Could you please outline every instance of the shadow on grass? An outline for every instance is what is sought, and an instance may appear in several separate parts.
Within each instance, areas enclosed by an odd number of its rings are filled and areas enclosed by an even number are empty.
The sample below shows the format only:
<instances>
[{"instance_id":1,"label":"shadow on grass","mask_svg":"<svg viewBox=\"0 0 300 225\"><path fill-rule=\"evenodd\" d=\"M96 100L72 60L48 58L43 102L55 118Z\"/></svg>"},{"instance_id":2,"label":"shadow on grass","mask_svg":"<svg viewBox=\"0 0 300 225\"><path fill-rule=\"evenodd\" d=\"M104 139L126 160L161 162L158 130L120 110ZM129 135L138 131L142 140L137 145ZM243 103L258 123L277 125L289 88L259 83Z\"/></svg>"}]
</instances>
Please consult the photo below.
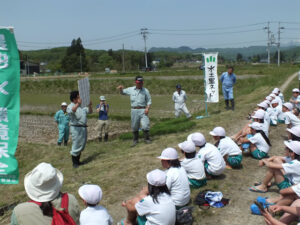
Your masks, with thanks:
<instances>
[{"instance_id":1,"label":"shadow on grass","mask_svg":"<svg viewBox=\"0 0 300 225\"><path fill-rule=\"evenodd\" d=\"M84 165L90 163L91 162L101 154L101 152L98 152L94 153L83 160L82 161L82 162Z\"/></svg>"},{"instance_id":2,"label":"shadow on grass","mask_svg":"<svg viewBox=\"0 0 300 225\"><path fill-rule=\"evenodd\" d=\"M222 174L218 176L212 176L212 180L223 180L227 177L226 176L225 174Z\"/></svg>"}]
</instances>

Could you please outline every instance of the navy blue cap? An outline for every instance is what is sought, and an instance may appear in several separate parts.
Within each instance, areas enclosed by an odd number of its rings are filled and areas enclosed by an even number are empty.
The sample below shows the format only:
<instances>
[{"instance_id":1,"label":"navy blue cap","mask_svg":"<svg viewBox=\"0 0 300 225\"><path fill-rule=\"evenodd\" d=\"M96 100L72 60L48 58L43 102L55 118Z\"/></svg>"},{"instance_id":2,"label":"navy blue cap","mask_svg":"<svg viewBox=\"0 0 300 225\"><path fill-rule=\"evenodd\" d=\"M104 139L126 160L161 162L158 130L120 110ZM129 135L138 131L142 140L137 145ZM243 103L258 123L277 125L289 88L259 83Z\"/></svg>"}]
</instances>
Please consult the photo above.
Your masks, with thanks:
<instances>
[{"instance_id":1,"label":"navy blue cap","mask_svg":"<svg viewBox=\"0 0 300 225\"><path fill-rule=\"evenodd\" d=\"M176 88L181 89L181 85L179 83L178 85L177 83Z\"/></svg>"}]
</instances>

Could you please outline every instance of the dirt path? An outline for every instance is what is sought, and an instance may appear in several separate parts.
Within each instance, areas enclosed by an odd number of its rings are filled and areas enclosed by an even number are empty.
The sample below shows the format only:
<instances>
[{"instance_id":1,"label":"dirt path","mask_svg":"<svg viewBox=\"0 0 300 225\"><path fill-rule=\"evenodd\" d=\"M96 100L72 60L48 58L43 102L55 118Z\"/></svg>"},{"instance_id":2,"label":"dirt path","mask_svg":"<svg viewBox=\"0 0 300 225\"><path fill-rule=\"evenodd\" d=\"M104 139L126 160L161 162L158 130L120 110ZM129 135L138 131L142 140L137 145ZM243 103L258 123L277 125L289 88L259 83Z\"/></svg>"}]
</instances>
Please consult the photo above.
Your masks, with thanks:
<instances>
[{"instance_id":1,"label":"dirt path","mask_svg":"<svg viewBox=\"0 0 300 225\"><path fill-rule=\"evenodd\" d=\"M285 90L292 81L298 74L298 72L295 73L288 78L280 87L281 92L284 92Z\"/></svg>"}]
</instances>

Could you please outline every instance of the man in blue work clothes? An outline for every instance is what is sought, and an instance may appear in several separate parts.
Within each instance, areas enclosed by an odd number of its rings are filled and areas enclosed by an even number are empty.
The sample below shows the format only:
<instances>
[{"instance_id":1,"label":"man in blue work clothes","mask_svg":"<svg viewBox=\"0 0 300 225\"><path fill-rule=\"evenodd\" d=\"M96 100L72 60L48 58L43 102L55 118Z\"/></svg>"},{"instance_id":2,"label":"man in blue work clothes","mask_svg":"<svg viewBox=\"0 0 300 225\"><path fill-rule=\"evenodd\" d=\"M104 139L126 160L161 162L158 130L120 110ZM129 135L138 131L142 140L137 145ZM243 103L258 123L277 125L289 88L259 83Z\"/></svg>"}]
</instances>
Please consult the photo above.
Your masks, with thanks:
<instances>
[{"instance_id":1,"label":"man in blue work clothes","mask_svg":"<svg viewBox=\"0 0 300 225\"><path fill-rule=\"evenodd\" d=\"M231 103L231 108L233 111L235 106L233 92L233 87L236 82L236 76L233 72L233 70L234 70L232 66L229 66L227 72L225 72L221 75L220 80L222 84L222 88L223 94L225 101L226 109L228 110L230 109L229 104L229 100Z\"/></svg>"},{"instance_id":2,"label":"man in blue work clothes","mask_svg":"<svg viewBox=\"0 0 300 225\"><path fill-rule=\"evenodd\" d=\"M121 85L116 88L120 90L120 94L130 96L131 106L131 126L133 133L133 144L130 146L133 147L138 144L139 134L139 128L143 129L145 143L149 144L151 141L149 135L150 125L150 121L148 115L151 104L151 97L149 92L148 89L147 89L143 87L144 81L142 76L137 76L135 79L135 86L124 89L125 88Z\"/></svg>"},{"instance_id":3,"label":"man in blue work clothes","mask_svg":"<svg viewBox=\"0 0 300 225\"><path fill-rule=\"evenodd\" d=\"M67 146L68 141L69 137L69 120L70 122L69 116L66 111L67 107L67 103L65 102L64 101L61 105L61 110L57 111L54 117L55 120L58 125L59 135L59 137L57 143L60 147L62 143L64 140L64 146Z\"/></svg>"}]
</instances>

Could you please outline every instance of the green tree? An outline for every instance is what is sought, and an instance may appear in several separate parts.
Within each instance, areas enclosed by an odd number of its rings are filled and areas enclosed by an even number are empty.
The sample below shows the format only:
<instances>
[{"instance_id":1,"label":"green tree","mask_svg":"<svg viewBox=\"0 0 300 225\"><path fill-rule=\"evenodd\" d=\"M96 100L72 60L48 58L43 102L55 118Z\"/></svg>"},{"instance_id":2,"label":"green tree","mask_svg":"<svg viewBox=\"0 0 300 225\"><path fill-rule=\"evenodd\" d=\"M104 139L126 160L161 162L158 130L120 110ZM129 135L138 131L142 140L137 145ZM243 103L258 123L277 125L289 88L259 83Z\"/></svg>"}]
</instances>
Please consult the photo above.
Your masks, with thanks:
<instances>
[{"instance_id":1,"label":"green tree","mask_svg":"<svg viewBox=\"0 0 300 225\"><path fill-rule=\"evenodd\" d=\"M99 57L98 62L99 60L99 68L100 66L101 70L104 70L106 68L110 68L110 69L114 68L114 61L112 55L111 57L108 53L104 53L100 56Z\"/></svg>"},{"instance_id":2,"label":"green tree","mask_svg":"<svg viewBox=\"0 0 300 225\"><path fill-rule=\"evenodd\" d=\"M245 60L243 60L243 55L241 53L237 53L236 60L237 62L241 62Z\"/></svg>"}]
</instances>

